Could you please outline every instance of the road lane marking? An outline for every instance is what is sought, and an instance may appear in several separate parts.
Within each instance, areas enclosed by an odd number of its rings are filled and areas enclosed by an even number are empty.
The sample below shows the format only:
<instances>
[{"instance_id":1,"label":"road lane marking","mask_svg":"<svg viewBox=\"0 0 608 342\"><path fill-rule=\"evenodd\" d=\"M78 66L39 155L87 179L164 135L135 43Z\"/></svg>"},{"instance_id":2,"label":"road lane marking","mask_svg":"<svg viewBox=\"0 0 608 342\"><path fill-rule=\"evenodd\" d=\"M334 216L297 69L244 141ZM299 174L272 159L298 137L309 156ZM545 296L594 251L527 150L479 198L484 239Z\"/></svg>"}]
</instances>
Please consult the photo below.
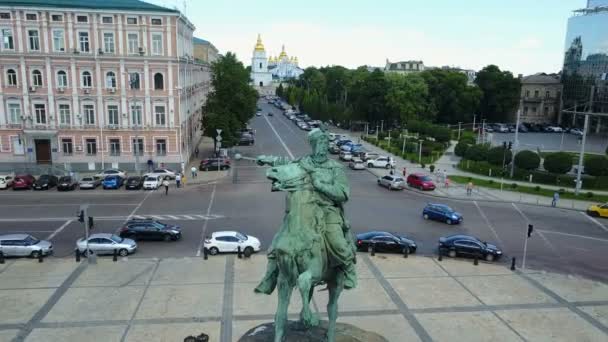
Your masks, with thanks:
<instances>
[{"instance_id":1,"label":"road lane marking","mask_svg":"<svg viewBox=\"0 0 608 342\"><path fill-rule=\"evenodd\" d=\"M605 226L600 222L596 219L583 212L580 212L580 214L586 217L591 221L604 230L604 231L608 232L608 228Z\"/></svg>"},{"instance_id":2,"label":"road lane marking","mask_svg":"<svg viewBox=\"0 0 608 342\"><path fill-rule=\"evenodd\" d=\"M276 130L272 124L268 119L266 116L263 116L266 121L276 136L283 147L290 157L291 159L295 159L294 155L292 153L285 143Z\"/></svg>"},{"instance_id":3,"label":"road lane marking","mask_svg":"<svg viewBox=\"0 0 608 342\"><path fill-rule=\"evenodd\" d=\"M178 219L178 217L170 215L165 215L171 219L176 220Z\"/></svg>"},{"instance_id":4,"label":"road lane marking","mask_svg":"<svg viewBox=\"0 0 608 342\"><path fill-rule=\"evenodd\" d=\"M72 203L50 204L46 204L36 203L34 204L3 204L2 207L51 207L74 206L79 206L83 204L81 203ZM136 203L113 203L109 204L89 204L89 206L135 206L138 204Z\"/></svg>"},{"instance_id":5,"label":"road lane marking","mask_svg":"<svg viewBox=\"0 0 608 342\"><path fill-rule=\"evenodd\" d=\"M184 217L189 220L193 220L194 218L188 215L182 215L180 216Z\"/></svg>"},{"instance_id":6,"label":"road lane marking","mask_svg":"<svg viewBox=\"0 0 608 342\"><path fill-rule=\"evenodd\" d=\"M547 234L553 234L566 236L584 239L586 239L608 243L608 239L606 239L594 237L583 235L573 234L560 232L544 230L536 230L538 231Z\"/></svg>"},{"instance_id":7,"label":"road lane marking","mask_svg":"<svg viewBox=\"0 0 608 342\"><path fill-rule=\"evenodd\" d=\"M56 236L58 234L66 227L72 222L72 220L68 220L61 226L49 235L46 239L46 240L50 240Z\"/></svg>"},{"instance_id":8,"label":"road lane marking","mask_svg":"<svg viewBox=\"0 0 608 342\"><path fill-rule=\"evenodd\" d=\"M204 247L204 242L207 231L207 226L209 221L210 220L206 219L203 224L202 229L201 238L196 254L197 258L198 256L199 258ZM208 218L210 216L210 212L214 201L216 190L217 185L215 184L214 184L211 195L209 203L207 210L206 215Z\"/></svg>"},{"instance_id":9,"label":"road lane marking","mask_svg":"<svg viewBox=\"0 0 608 342\"><path fill-rule=\"evenodd\" d=\"M494 235L498 243L502 246L505 246L497 233L497 232L491 223L488 218L482 210L480 206L478 205L477 201L473 201L473 202L478 210L478 211L490 229Z\"/></svg>"},{"instance_id":10,"label":"road lane marking","mask_svg":"<svg viewBox=\"0 0 608 342\"><path fill-rule=\"evenodd\" d=\"M139 203L127 217L123 222L123 224L118 226L115 231L115 234L119 234L118 233L124 224L130 220L134 215L137 210L142 206L145 201L154 191L149 191Z\"/></svg>"},{"instance_id":11,"label":"road lane marking","mask_svg":"<svg viewBox=\"0 0 608 342\"><path fill-rule=\"evenodd\" d=\"M210 220L224 218L225 216L216 214L204 215L196 215L192 214L184 215L177 214L173 215L166 215L158 214L152 215L142 214L144 215L122 216L94 216L95 220L100 221L117 221L129 219L144 219L153 218L159 220L184 220L189 221L206 220ZM46 218L20 218L0 219L0 222L46 222L65 221L72 220L72 217L50 217ZM52 232L52 230L48 230L47 232Z\"/></svg>"}]
</instances>

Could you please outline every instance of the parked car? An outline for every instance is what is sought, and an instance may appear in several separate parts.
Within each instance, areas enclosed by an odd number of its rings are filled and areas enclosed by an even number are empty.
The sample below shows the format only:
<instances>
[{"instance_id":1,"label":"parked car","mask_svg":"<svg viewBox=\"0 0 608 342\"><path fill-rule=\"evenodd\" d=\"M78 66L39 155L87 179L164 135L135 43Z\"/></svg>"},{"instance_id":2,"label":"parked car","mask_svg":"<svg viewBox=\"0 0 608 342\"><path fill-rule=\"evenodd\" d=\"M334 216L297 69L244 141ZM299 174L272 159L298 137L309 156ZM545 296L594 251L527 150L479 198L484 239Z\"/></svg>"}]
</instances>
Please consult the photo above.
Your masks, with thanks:
<instances>
[{"instance_id":1,"label":"parked car","mask_svg":"<svg viewBox=\"0 0 608 342\"><path fill-rule=\"evenodd\" d=\"M413 173L407 176L407 185L411 187L417 188L421 190L433 190L435 189L435 185L432 180L431 177L420 173Z\"/></svg>"},{"instance_id":2,"label":"parked car","mask_svg":"<svg viewBox=\"0 0 608 342\"><path fill-rule=\"evenodd\" d=\"M349 164L349 168L353 170L364 170L366 169L364 161L358 158L353 158Z\"/></svg>"},{"instance_id":3,"label":"parked car","mask_svg":"<svg viewBox=\"0 0 608 342\"><path fill-rule=\"evenodd\" d=\"M2 175L0 175L0 189L7 189L7 188L12 186L13 184L14 178L15 176L14 175L4 174Z\"/></svg>"},{"instance_id":4,"label":"parked car","mask_svg":"<svg viewBox=\"0 0 608 342\"><path fill-rule=\"evenodd\" d=\"M475 257L491 261L498 259L502 256L502 252L496 245L485 242L473 236L460 234L444 237L440 237L439 241L438 252L452 257L460 256Z\"/></svg>"},{"instance_id":5,"label":"parked car","mask_svg":"<svg viewBox=\"0 0 608 342\"><path fill-rule=\"evenodd\" d=\"M509 132L509 128L506 125L502 124L497 124L494 129L498 132L501 133L507 133Z\"/></svg>"},{"instance_id":6,"label":"parked car","mask_svg":"<svg viewBox=\"0 0 608 342\"><path fill-rule=\"evenodd\" d=\"M69 176L62 176L58 181L57 190L60 191L65 191L74 190L78 187L78 183L75 178L76 177Z\"/></svg>"},{"instance_id":7,"label":"parked car","mask_svg":"<svg viewBox=\"0 0 608 342\"><path fill-rule=\"evenodd\" d=\"M447 223L448 225L461 223L463 219L462 214L455 211L450 207L444 204L428 203L423 210L422 216L426 220L435 220Z\"/></svg>"},{"instance_id":8,"label":"parked car","mask_svg":"<svg viewBox=\"0 0 608 342\"><path fill-rule=\"evenodd\" d=\"M518 129L519 132L522 133L527 133L529 131L527 127L525 126L527 125L519 124ZM515 130L512 131L515 132Z\"/></svg>"},{"instance_id":9,"label":"parked car","mask_svg":"<svg viewBox=\"0 0 608 342\"><path fill-rule=\"evenodd\" d=\"M581 136L583 135L583 130L579 128L571 128L569 131L569 133L574 135Z\"/></svg>"},{"instance_id":10,"label":"parked car","mask_svg":"<svg viewBox=\"0 0 608 342\"><path fill-rule=\"evenodd\" d=\"M253 135L252 134L244 133L240 136L238 144L239 146L246 145L250 145L248 146L254 145L255 140Z\"/></svg>"},{"instance_id":11,"label":"parked car","mask_svg":"<svg viewBox=\"0 0 608 342\"><path fill-rule=\"evenodd\" d=\"M79 182L79 188L82 189L94 189L98 187L101 183L102 179L98 177L94 176L95 177L83 177Z\"/></svg>"},{"instance_id":12,"label":"parked car","mask_svg":"<svg viewBox=\"0 0 608 342\"><path fill-rule=\"evenodd\" d=\"M146 190L154 190L158 189L161 185L164 179L165 179L164 176L157 176L151 175L153 176L147 175L149 176L145 176L143 183L143 188Z\"/></svg>"},{"instance_id":13,"label":"parked car","mask_svg":"<svg viewBox=\"0 0 608 342\"><path fill-rule=\"evenodd\" d=\"M339 155L339 159L344 161L348 161L352 160L352 156L353 157L351 153L346 151L341 151Z\"/></svg>"},{"instance_id":14,"label":"parked car","mask_svg":"<svg viewBox=\"0 0 608 342\"><path fill-rule=\"evenodd\" d=\"M136 176L131 176L126 179L125 184L125 189L128 190L138 190L142 188L143 187L143 183L144 177Z\"/></svg>"},{"instance_id":15,"label":"parked car","mask_svg":"<svg viewBox=\"0 0 608 342\"><path fill-rule=\"evenodd\" d=\"M209 158L201 161L199 168L200 171L209 171L226 170L230 168L230 162L228 159L220 158Z\"/></svg>"},{"instance_id":16,"label":"parked car","mask_svg":"<svg viewBox=\"0 0 608 342\"><path fill-rule=\"evenodd\" d=\"M382 177L377 180L378 185L386 187L390 190L402 190L405 186L405 182L403 178L399 176L391 175L387 175Z\"/></svg>"},{"instance_id":17,"label":"parked car","mask_svg":"<svg viewBox=\"0 0 608 342\"><path fill-rule=\"evenodd\" d=\"M417 245L413 240L408 238L405 236L383 231L371 231L366 233L356 234L356 246L358 251L368 251L371 245L375 245L375 250L378 252L390 252L403 253L404 248L408 248L410 253L416 253Z\"/></svg>"},{"instance_id":18,"label":"parked car","mask_svg":"<svg viewBox=\"0 0 608 342\"><path fill-rule=\"evenodd\" d=\"M273 112L268 112L267 116L268 115L269 116L273 116Z\"/></svg>"},{"instance_id":19,"label":"parked car","mask_svg":"<svg viewBox=\"0 0 608 342\"><path fill-rule=\"evenodd\" d=\"M352 141L347 139L340 139L336 141L336 146L340 147L345 144L350 143L352 143Z\"/></svg>"},{"instance_id":20,"label":"parked car","mask_svg":"<svg viewBox=\"0 0 608 342\"><path fill-rule=\"evenodd\" d=\"M211 234L211 236L206 238L204 242L204 247L207 248L210 254L214 255L225 252L237 252L239 246L246 255L249 255L260 250L261 243L258 238L235 231L219 231Z\"/></svg>"},{"instance_id":21,"label":"parked car","mask_svg":"<svg viewBox=\"0 0 608 342\"><path fill-rule=\"evenodd\" d=\"M102 184L103 189L118 189L123 185L124 179L124 178L117 175L113 176L108 176L103 179Z\"/></svg>"},{"instance_id":22,"label":"parked car","mask_svg":"<svg viewBox=\"0 0 608 342\"><path fill-rule=\"evenodd\" d=\"M330 146L329 150L330 154L339 154L341 152L339 147L337 145L334 145Z\"/></svg>"},{"instance_id":23,"label":"parked car","mask_svg":"<svg viewBox=\"0 0 608 342\"><path fill-rule=\"evenodd\" d=\"M150 176L154 177L161 176L164 181L164 179L175 180L176 176L175 172L169 169L155 169L150 173L148 173L144 174L144 178L146 176Z\"/></svg>"},{"instance_id":24,"label":"parked car","mask_svg":"<svg viewBox=\"0 0 608 342\"><path fill-rule=\"evenodd\" d=\"M375 159L379 157L379 155L378 153L370 152L365 152L361 157L363 161L366 161L371 159Z\"/></svg>"},{"instance_id":25,"label":"parked car","mask_svg":"<svg viewBox=\"0 0 608 342\"><path fill-rule=\"evenodd\" d=\"M597 204L589 206L586 211L588 215L595 217L608 217L608 203L604 203L606 204Z\"/></svg>"},{"instance_id":26,"label":"parked car","mask_svg":"<svg viewBox=\"0 0 608 342\"><path fill-rule=\"evenodd\" d=\"M262 117L262 112L256 112L256 116L260 117L261 115Z\"/></svg>"},{"instance_id":27,"label":"parked car","mask_svg":"<svg viewBox=\"0 0 608 342\"><path fill-rule=\"evenodd\" d=\"M373 168L373 167L390 169L390 168L395 166L395 161L391 158L386 156L382 156L375 159L370 159L366 161L368 168Z\"/></svg>"},{"instance_id":28,"label":"parked car","mask_svg":"<svg viewBox=\"0 0 608 342\"><path fill-rule=\"evenodd\" d=\"M6 235L0 235L0 251L6 256L29 256L33 258L37 258L40 256L46 256L53 253L53 246L51 242L45 240L41 240L29 234L8 234Z\"/></svg>"},{"instance_id":29,"label":"parked car","mask_svg":"<svg viewBox=\"0 0 608 342\"><path fill-rule=\"evenodd\" d=\"M28 174L22 174L16 176L13 181L13 190L27 189L31 189L35 181L35 179L32 175Z\"/></svg>"},{"instance_id":30,"label":"parked car","mask_svg":"<svg viewBox=\"0 0 608 342\"><path fill-rule=\"evenodd\" d=\"M120 237L118 235L106 233L97 233L89 236L88 241L88 248L95 254L101 255L104 254L113 254L115 249L118 255L122 256L126 256L133 253L137 250L137 244L134 240ZM87 245L87 241L84 237L76 241L76 247L80 253L86 255Z\"/></svg>"},{"instance_id":31,"label":"parked car","mask_svg":"<svg viewBox=\"0 0 608 342\"><path fill-rule=\"evenodd\" d=\"M124 179L125 178L127 177L127 172L123 170L119 169L109 169L102 171L94 176L97 177L101 179L105 179L106 176L119 176Z\"/></svg>"},{"instance_id":32,"label":"parked car","mask_svg":"<svg viewBox=\"0 0 608 342\"><path fill-rule=\"evenodd\" d=\"M56 176L52 175L45 174L45 175L38 176L40 177L33 183L33 189L36 190L47 190L56 186L57 186L58 182L58 178Z\"/></svg>"},{"instance_id":33,"label":"parked car","mask_svg":"<svg viewBox=\"0 0 608 342\"><path fill-rule=\"evenodd\" d=\"M141 240L152 240L173 241L178 241L181 237L181 229L179 226L166 224L152 219L133 219L126 222L120 230L118 235L122 238L128 238L136 241Z\"/></svg>"}]
</instances>

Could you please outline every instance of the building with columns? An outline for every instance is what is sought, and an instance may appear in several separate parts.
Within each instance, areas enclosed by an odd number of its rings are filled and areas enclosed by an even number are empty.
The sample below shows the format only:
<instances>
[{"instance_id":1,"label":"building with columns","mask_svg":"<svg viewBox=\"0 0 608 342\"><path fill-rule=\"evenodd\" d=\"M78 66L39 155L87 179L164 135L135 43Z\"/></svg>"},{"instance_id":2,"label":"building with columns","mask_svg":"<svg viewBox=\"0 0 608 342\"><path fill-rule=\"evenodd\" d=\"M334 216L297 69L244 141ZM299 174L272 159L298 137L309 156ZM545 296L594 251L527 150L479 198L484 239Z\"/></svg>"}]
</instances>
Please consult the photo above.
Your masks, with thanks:
<instances>
[{"instance_id":1,"label":"building with columns","mask_svg":"<svg viewBox=\"0 0 608 342\"><path fill-rule=\"evenodd\" d=\"M193 25L178 11L135 0L107 1L97 0L9 0L0 2L0 170L9 171L39 164L50 164L54 167L76 171L91 171L113 167L133 170L137 159L144 167L148 158L177 170L187 163L200 136L202 109L209 88L210 76L207 64L196 62L193 56Z\"/></svg>"},{"instance_id":2,"label":"building with columns","mask_svg":"<svg viewBox=\"0 0 608 342\"><path fill-rule=\"evenodd\" d=\"M537 74L526 76L521 78L521 100L522 108L520 120L527 123L550 124L557 123L561 110L562 85L560 81L560 76L556 74L537 73ZM516 113L513 114L512 122L516 122Z\"/></svg>"}]
</instances>

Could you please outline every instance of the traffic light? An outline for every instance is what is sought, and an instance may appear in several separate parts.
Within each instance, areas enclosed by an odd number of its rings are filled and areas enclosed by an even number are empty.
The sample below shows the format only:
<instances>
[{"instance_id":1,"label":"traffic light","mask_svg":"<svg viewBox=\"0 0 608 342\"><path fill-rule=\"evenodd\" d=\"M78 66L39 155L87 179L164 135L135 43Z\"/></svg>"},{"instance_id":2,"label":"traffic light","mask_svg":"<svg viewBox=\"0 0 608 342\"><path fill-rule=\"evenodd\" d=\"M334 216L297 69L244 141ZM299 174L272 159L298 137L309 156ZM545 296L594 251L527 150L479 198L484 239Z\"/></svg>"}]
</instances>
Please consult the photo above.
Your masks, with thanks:
<instances>
[{"instance_id":1,"label":"traffic light","mask_svg":"<svg viewBox=\"0 0 608 342\"><path fill-rule=\"evenodd\" d=\"M94 225L94 221L93 217L89 216L88 219L88 225L89 229L93 229Z\"/></svg>"},{"instance_id":2,"label":"traffic light","mask_svg":"<svg viewBox=\"0 0 608 342\"><path fill-rule=\"evenodd\" d=\"M512 142L509 142L508 145L508 150L511 150L512 148Z\"/></svg>"},{"instance_id":3,"label":"traffic light","mask_svg":"<svg viewBox=\"0 0 608 342\"><path fill-rule=\"evenodd\" d=\"M532 236L531 235L533 231L533 226L532 224L528 224L528 230L527 234L528 238Z\"/></svg>"},{"instance_id":4,"label":"traffic light","mask_svg":"<svg viewBox=\"0 0 608 342\"><path fill-rule=\"evenodd\" d=\"M82 223L86 222L84 220L84 210L80 210L78 214L77 213L78 221Z\"/></svg>"}]
</instances>

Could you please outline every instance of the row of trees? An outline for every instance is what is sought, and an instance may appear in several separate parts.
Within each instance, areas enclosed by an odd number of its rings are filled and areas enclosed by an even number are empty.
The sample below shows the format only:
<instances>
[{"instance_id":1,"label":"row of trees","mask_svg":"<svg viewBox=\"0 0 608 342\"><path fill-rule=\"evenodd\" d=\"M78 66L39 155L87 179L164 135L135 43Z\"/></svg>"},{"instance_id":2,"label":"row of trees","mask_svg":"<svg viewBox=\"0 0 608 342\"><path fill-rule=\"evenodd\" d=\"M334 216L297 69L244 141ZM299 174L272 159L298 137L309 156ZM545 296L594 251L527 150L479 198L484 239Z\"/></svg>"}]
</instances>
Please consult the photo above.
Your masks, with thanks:
<instances>
[{"instance_id":1,"label":"row of trees","mask_svg":"<svg viewBox=\"0 0 608 342\"><path fill-rule=\"evenodd\" d=\"M360 121L379 123L382 119L387 127L404 125L413 120L447 124L473 121L473 115L484 117L489 121L502 122L507 121L517 107L520 89L520 81L507 71L501 71L496 65L488 65L477 74L476 85L472 86L467 84L467 77L460 72L441 69L433 69L406 75L387 73L377 70L370 72L366 67L350 70L340 66L318 68L308 67L298 80L293 81L284 88L281 84L276 93L293 105L297 105L304 111L319 119L345 123Z\"/></svg>"}]
</instances>

